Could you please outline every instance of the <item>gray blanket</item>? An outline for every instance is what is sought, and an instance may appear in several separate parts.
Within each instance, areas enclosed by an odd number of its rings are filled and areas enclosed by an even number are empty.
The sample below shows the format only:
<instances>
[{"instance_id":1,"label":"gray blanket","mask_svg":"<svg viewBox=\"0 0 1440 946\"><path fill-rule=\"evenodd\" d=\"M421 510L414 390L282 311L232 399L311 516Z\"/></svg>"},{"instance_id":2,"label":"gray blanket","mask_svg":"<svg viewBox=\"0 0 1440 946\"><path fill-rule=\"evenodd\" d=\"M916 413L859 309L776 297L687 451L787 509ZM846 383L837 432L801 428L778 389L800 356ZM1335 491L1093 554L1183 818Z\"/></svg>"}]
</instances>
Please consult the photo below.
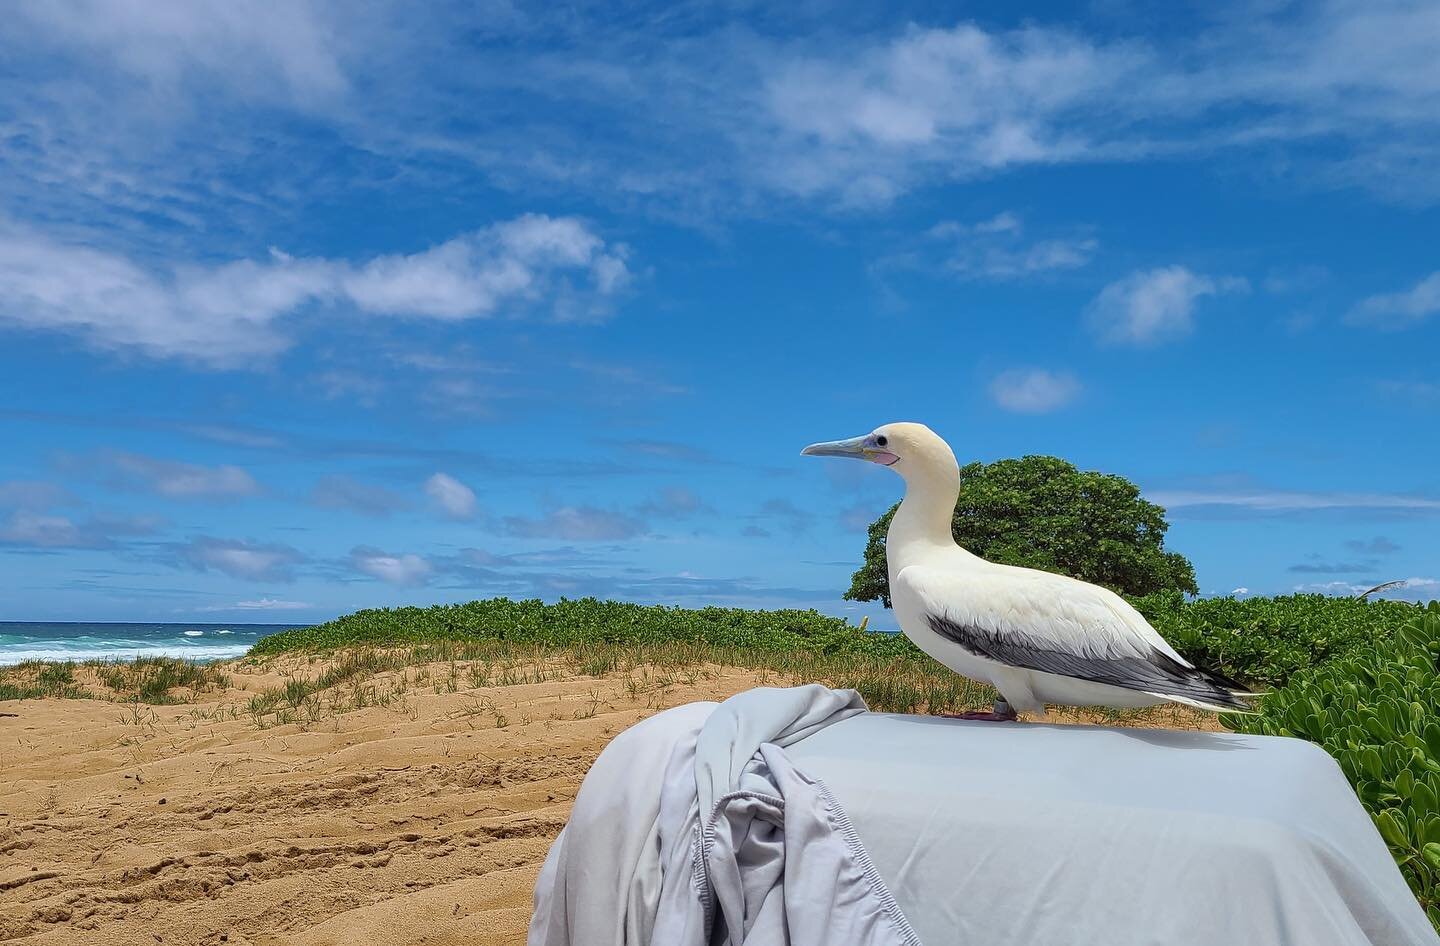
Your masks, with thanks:
<instances>
[{"instance_id":1,"label":"gray blanket","mask_svg":"<svg viewBox=\"0 0 1440 946\"><path fill-rule=\"evenodd\" d=\"M537 884L528 946L709 946L713 944L780 946L919 946L919 940L870 861L843 809L821 783L794 767L784 748L865 711L858 694L813 685L788 689L755 689L721 703L694 703L667 711L626 730L606 748L583 782L568 824L550 851Z\"/></svg>"},{"instance_id":2,"label":"gray blanket","mask_svg":"<svg viewBox=\"0 0 1440 946\"><path fill-rule=\"evenodd\" d=\"M844 803L870 855L925 944L1078 946L1440 946L1375 827L1334 760L1320 748L1303 740L1219 733L966 721L865 713L829 728L789 750L790 761L824 782Z\"/></svg>"}]
</instances>

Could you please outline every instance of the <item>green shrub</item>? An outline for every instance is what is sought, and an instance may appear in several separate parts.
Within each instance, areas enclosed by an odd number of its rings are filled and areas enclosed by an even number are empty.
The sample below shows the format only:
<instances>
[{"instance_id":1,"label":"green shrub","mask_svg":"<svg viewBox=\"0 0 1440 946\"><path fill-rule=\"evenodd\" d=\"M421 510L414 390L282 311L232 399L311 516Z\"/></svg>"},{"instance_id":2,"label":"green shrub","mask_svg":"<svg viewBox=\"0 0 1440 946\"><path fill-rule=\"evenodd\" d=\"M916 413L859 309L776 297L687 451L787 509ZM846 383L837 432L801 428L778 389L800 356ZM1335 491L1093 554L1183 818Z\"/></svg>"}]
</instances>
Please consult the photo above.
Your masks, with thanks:
<instances>
[{"instance_id":1,"label":"green shrub","mask_svg":"<svg viewBox=\"0 0 1440 946\"><path fill-rule=\"evenodd\" d=\"M864 655L880 658L919 657L918 649L901 635L877 634L815 611L784 610L768 611L721 608L682 609L584 598L550 603L499 598L460 604L365 610L313 627L289 630L265 637L252 648L251 655L264 656L290 650L326 650L355 645L386 646L438 640L495 640L569 647L589 643L658 644L680 642L772 652L797 649L818 653ZM1416 607L1407 603L1309 595L1246 599L1217 598L1186 601L1177 591L1133 599L1135 604L1177 650L1194 662L1262 688L1284 685L1293 673L1386 641Z\"/></svg>"},{"instance_id":2,"label":"green shrub","mask_svg":"<svg viewBox=\"0 0 1440 946\"><path fill-rule=\"evenodd\" d=\"M1411 610L1411 616L1386 643L1296 676L1288 686L1263 698L1260 716L1225 716L1225 723L1238 731L1303 738L1319 744L1334 756L1372 816L1421 904L1440 929L1440 718L1440 602L1433 602L1421 614Z\"/></svg>"},{"instance_id":3,"label":"green shrub","mask_svg":"<svg viewBox=\"0 0 1440 946\"><path fill-rule=\"evenodd\" d=\"M684 642L769 651L800 649L821 653L890 656L913 652L913 645L898 635L872 633L816 611L787 610L763 611L712 607L695 609L647 606L588 598L546 604L542 601L499 598L460 604L365 610L313 627L288 630L262 638L250 651L251 656L264 656L290 650L326 650L355 645L387 646L437 640L497 640L565 647L597 642L645 645Z\"/></svg>"},{"instance_id":4,"label":"green shrub","mask_svg":"<svg viewBox=\"0 0 1440 946\"><path fill-rule=\"evenodd\" d=\"M1401 602L1303 594L1266 598L1208 598L1185 601L1179 593L1165 593L1132 599L1132 603L1181 654L1196 664L1220 672L1261 689L1285 685L1293 674L1389 641L1395 629L1417 613L1416 605Z\"/></svg>"}]
</instances>

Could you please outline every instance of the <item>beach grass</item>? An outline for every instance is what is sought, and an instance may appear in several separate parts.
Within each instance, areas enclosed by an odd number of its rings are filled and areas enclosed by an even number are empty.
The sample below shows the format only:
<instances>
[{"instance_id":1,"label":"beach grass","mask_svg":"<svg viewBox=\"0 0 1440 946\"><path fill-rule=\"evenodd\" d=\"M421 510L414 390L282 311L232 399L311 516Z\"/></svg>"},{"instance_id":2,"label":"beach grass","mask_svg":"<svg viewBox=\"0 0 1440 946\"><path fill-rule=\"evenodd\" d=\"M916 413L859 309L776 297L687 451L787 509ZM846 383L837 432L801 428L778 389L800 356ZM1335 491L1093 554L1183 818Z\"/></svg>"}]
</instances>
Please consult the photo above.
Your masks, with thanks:
<instances>
[{"instance_id":1,"label":"beach grass","mask_svg":"<svg viewBox=\"0 0 1440 946\"><path fill-rule=\"evenodd\" d=\"M229 677L217 666L169 657L141 657L130 660L98 660L55 662L32 660L0 668L0 700L52 698L101 699L157 705L194 702L203 694L225 689L229 683Z\"/></svg>"},{"instance_id":2,"label":"beach grass","mask_svg":"<svg viewBox=\"0 0 1440 946\"><path fill-rule=\"evenodd\" d=\"M690 641L654 644L596 641L565 646L504 640L443 638L402 646L283 652L245 658L241 665L278 671L288 679L251 697L246 708L254 724L263 728L295 724L306 727L326 719L375 706L405 707L407 694L421 689L441 693L538 684L583 676L620 681L630 696L647 695L646 704L658 709L676 684L692 685L728 667L759 671L762 685L787 686L811 682L858 691L873 711L935 715L990 708L996 693L990 688L959 676L923 654L883 655L734 647ZM1058 712L1059 718L1124 725L1154 725L1159 721L1174 721L1175 710L1156 709ZM505 725L503 714L492 713L496 725ZM490 712L477 703L475 716Z\"/></svg>"}]
</instances>

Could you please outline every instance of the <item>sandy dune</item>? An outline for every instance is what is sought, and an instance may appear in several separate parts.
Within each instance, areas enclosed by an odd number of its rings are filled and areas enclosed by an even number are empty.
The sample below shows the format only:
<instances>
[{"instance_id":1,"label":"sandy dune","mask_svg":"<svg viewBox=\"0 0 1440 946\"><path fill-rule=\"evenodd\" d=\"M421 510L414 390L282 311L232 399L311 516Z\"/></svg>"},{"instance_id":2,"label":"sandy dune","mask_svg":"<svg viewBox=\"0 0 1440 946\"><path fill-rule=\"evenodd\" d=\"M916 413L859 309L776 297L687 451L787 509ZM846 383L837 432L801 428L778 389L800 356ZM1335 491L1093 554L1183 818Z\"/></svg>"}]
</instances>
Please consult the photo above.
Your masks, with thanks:
<instances>
[{"instance_id":1,"label":"sandy dune","mask_svg":"<svg viewBox=\"0 0 1440 946\"><path fill-rule=\"evenodd\" d=\"M0 703L0 740L0 944L177 944L522 944L535 875L589 765L614 734L659 709L698 699L721 699L751 686L789 683L759 672L713 667L668 671L644 667L593 678L558 664L542 681L470 688L451 666L411 667L366 679L367 692L387 703L356 710L336 693L303 706L307 722L260 726L245 708L252 695L296 677L313 677L324 665L293 658L260 666L232 665L229 689L200 695L196 704L151 707L98 700L48 699ZM1182 712L1149 716L1150 725L1214 726L1212 719Z\"/></svg>"},{"instance_id":2,"label":"sandy dune","mask_svg":"<svg viewBox=\"0 0 1440 946\"><path fill-rule=\"evenodd\" d=\"M576 679L435 693L444 672L436 667L432 685L413 684L392 704L260 730L242 708L252 694L283 679L274 669L234 672L231 689L197 705L137 707L96 700L37 700L1 703L0 739L0 943L185 944L503 944L523 942L535 875L589 765L613 734L665 705L726 696L762 682L759 673L715 668L702 672Z\"/></svg>"}]
</instances>

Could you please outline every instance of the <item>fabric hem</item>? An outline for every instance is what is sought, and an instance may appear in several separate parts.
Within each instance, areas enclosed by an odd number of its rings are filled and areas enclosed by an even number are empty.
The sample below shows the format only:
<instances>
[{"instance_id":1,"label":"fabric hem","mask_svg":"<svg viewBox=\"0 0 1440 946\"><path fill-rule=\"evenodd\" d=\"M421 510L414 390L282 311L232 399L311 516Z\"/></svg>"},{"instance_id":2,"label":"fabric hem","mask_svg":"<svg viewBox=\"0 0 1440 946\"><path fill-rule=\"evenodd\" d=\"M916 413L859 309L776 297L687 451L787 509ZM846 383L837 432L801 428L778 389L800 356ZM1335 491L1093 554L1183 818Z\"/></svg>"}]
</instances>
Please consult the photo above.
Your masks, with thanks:
<instances>
[{"instance_id":1,"label":"fabric hem","mask_svg":"<svg viewBox=\"0 0 1440 946\"><path fill-rule=\"evenodd\" d=\"M924 946L878 871L858 835L848 815L821 779L812 779L829 810L836 826L870 886L881 902L891 922L908 946Z\"/></svg>"}]
</instances>

